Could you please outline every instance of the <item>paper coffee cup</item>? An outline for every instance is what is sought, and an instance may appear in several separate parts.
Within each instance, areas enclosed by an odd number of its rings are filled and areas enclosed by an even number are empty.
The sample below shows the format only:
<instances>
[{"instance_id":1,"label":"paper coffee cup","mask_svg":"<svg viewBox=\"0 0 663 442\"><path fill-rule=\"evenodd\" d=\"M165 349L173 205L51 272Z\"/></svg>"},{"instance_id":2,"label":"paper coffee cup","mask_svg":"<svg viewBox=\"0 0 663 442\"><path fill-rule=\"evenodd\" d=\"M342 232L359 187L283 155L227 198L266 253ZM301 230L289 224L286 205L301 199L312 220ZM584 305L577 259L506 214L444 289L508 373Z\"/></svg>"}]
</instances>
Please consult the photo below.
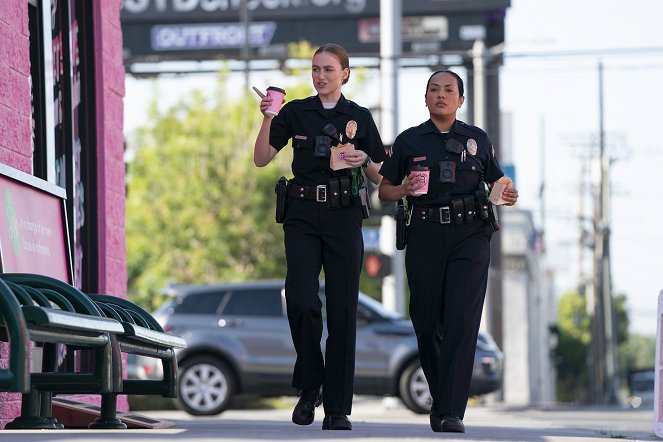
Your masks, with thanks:
<instances>
[{"instance_id":1,"label":"paper coffee cup","mask_svg":"<svg viewBox=\"0 0 663 442\"><path fill-rule=\"evenodd\" d=\"M269 86L267 89L267 95L272 98L272 102L270 107L265 110L265 114L276 116L279 112L284 100L286 94L285 90L274 86Z\"/></svg>"},{"instance_id":2,"label":"paper coffee cup","mask_svg":"<svg viewBox=\"0 0 663 442\"><path fill-rule=\"evenodd\" d=\"M427 194L428 190L429 179L430 171L428 170L415 170L413 169L410 174L409 177L410 180L416 182L423 183L423 186L416 190L413 195L417 196Z\"/></svg>"}]
</instances>

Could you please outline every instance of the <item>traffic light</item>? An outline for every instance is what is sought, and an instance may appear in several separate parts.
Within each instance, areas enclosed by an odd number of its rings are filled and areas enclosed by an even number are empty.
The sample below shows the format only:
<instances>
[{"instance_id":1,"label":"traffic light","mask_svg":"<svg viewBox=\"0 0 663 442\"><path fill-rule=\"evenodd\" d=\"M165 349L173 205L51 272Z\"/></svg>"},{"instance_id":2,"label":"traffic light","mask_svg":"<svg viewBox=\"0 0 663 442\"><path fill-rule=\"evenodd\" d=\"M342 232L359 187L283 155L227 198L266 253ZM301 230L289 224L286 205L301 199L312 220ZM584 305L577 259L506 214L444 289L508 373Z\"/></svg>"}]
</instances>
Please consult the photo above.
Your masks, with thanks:
<instances>
[{"instance_id":1,"label":"traffic light","mask_svg":"<svg viewBox=\"0 0 663 442\"><path fill-rule=\"evenodd\" d=\"M391 256L375 252L365 253L364 266L365 273L368 277L375 278L382 278L391 274Z\"/></svg>"}]
</instances>

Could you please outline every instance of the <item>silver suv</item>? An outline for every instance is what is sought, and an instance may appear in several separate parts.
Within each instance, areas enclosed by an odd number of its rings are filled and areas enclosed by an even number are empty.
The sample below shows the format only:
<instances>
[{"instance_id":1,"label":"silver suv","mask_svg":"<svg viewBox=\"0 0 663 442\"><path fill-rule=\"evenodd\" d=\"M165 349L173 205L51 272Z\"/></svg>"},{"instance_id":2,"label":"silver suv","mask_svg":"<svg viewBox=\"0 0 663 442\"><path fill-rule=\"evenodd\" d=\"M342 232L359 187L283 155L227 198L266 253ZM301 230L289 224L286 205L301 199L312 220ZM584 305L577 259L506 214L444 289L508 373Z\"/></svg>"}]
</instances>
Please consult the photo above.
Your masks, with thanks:
<instances>
[{"instance_id":1,"label":"silver suv","mask_svg":"<svg viewBox=\"0 0 663 442\"><path fill-rule=\"evenodd\" d=\"M184 338L188 346L177 353L179 363L178 400L183 409L193 415L215 415L227 409L233 397L240 394L266 397L295 394L291 381L295 355L286 314L283 280L271 280L219 285L172 285L163 291L173 297L153 314L165 329ZM417 413L428 413L431 401L427 383L419 362L417 345L413 327L410 320L387 309L379 302L360 292L358 310L355 383L355 393L361 395L398 396L408 408ZM502 381L503 356L490 335L480 332L474 365L471 395L481 395L500 389ZM139 357L136 362L140 366L138 371L150 377L161 377L154 359ZM321 283L321 298L324 304L324 284Z\"/></svg>"}]
</instances>

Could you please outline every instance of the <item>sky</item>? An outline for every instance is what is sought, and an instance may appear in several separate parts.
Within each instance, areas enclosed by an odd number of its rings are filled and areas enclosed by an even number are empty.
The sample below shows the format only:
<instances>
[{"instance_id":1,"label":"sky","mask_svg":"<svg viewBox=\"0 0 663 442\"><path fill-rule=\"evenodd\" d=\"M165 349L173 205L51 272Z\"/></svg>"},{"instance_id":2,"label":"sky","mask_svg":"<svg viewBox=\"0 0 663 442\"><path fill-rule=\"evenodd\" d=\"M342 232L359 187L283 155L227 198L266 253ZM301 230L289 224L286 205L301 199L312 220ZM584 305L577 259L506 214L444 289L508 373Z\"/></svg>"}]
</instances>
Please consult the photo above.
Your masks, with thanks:
<instances>
[{"instance_id":1,"label":"sky","mask_svg":"<svg viewBox=\"0 0 663 442\"><path fill-rule=\"evenodd\" d=\"M590 248L584 248L585 264L580 266L579 216L581 201L585 203L585 215L590 215L591 199L581 193L581 182L597 182L596 156L599 127L599 61L603 66L603 109L606 146L610 159L610 220L613 292L626 294L631 332L648 335L656 334L658 295L663 289L663 180L658 174L663 153L658 131L663 125L663 33L659 24L663 13L663 0L513 0L507 12L504 63L500 70L500 108L508 118L508 142L500 146L503 164L511 162L515 167L515 182L520 194L518 207L533 211L536 227L545 231L545 265L553 274L557 295L577 288L582 267L585 275L591 275ZM191 88L212 84L214 76L197 74L187 77L161 77L156 83L127 77L125 103L125 132L128 136L143 121L147 103L156 86L163 107L190 92ZM422 94L431 70L408 68L399 71L399 132L428 118ZM263 88L270 84L286 85L293 80L277 71L251 74L251 83ZM374 86L350 98L367 107L376 106L379 99L379 81L373 81ZM229 89L235 92L243 87L243 74L236 74L229 80ZM546 183L542 199L540 195L542 181ZM468 117L461 113L459 119Z\"/></svg>"}]
</instances>

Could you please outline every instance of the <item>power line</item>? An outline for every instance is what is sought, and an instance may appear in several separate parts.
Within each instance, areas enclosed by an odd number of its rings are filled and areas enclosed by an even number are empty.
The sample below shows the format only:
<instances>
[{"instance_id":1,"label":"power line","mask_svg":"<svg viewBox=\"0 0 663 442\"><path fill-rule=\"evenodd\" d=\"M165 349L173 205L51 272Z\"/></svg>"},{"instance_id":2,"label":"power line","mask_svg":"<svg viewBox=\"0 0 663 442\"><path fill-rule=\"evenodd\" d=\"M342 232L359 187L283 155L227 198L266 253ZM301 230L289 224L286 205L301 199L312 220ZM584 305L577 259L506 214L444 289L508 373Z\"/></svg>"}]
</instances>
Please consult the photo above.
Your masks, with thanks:
<instances>
[{"instance_id":1,"label":"power line","mask_svg":"<svg viewBox=\"0 0 663 442\"><path fill-rule=\"evenodd\" d=\"M553 51L531 52L513 52L505 51L502 55L506 58L545 58L568 57L601 57L618 55L623 56L637 56L650 55L655 52L663 56L663 46L659 47L644 47L622 48L589 49L583 50L567 50Z\"/></svg>"}]
</instances>

